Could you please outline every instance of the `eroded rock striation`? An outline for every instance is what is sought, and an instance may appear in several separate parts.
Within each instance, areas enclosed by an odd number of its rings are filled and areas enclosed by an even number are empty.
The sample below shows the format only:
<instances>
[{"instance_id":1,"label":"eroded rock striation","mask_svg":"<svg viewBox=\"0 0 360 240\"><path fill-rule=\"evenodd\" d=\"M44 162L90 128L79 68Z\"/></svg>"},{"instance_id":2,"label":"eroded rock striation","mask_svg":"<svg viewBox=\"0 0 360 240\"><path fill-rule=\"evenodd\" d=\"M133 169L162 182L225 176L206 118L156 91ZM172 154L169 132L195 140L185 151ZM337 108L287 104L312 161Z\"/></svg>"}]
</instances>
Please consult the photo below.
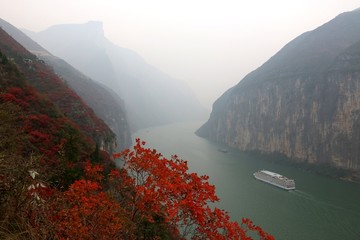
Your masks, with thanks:
<instances>
[{"instance_id":1,"label":"eroded rock striation","mask_svg":"<svg viewBox=\"0 0 360 240\"><path fill-rule=\"evenodd\" d=\"M264 153L280 153L298 162L317 163L324 163L339 168L351 169L360 172L360 10L341 14L333 20L314 30L301 35L288 44L258 69L250 73L237 85L225 92L213 105L213 110L209 119L196 133L200 136L217 141L242 150L255 150Z\"/></svg>"}]
</instances>

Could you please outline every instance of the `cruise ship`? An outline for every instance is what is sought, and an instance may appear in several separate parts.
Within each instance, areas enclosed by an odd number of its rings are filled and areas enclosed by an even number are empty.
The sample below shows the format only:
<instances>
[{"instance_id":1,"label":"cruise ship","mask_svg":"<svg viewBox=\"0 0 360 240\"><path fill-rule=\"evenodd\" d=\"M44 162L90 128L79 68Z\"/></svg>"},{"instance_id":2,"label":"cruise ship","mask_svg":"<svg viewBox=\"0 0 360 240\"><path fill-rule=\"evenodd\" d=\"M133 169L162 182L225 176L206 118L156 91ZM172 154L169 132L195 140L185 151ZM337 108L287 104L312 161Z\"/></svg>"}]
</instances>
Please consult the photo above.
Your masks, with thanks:
<instances>
[{"instance_id":1,"label":"cruise ship","mask_svg":"<svg viewBox=\"0 0 360 240\"><path fill-rule=\"evenodd\" d=\"M256 172L253 174L255 178L259 180L270 184L286 190L294 190L295 188L295 181L292 179L288 179L288 178L277 173L271 172L266 170L263 170Z\"/></svg>"}]
</instances>

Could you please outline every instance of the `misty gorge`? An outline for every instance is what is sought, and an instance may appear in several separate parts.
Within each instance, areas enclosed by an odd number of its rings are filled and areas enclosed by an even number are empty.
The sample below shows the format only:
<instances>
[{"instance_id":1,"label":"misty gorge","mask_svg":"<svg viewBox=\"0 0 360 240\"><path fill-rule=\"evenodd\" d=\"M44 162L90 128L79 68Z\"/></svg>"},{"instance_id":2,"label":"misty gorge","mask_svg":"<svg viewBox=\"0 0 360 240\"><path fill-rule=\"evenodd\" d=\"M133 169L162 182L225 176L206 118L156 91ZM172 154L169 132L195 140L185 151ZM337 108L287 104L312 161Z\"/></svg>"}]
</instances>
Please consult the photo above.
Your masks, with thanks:
<instances>
[{"instance_id":1,"label":"misty gorge","mask_svg":"<svg viewBox=\"0 0 360 240\"><path fill-rule=\"evenodd\" d=\"M288 239L292 240L315 239L360 239L360 8L332 15L330 19L280 43L268 59L264 58L241 76L236 71L252 61L246 54L233 73L226 74L234 63L228 52L239 55L235 49L227 50L225 43L217 50L204 47L224 40L228 31L234 31L237 13L229 10L223 21L234 21L224 27L211 18L197 22L197 30L192 30L185 19L173 22L168 14L160 26L177 38L174 43L184 42L179 49L188 59L167 60L167 43L153 42L152 38L157 32L152 18L148 18L147 44L153 48L159 44L158 54L163 56L162 62L145 55L153 51L143 49L133 50L128 42L115 41L107 22L115 13L100 21L88 19L82 22L59 21L44 28L28 28L4 14L0 17L0 229L0 239ZM196 38L197 47L186 48L186 39L181 36L182 31ZM199 37L209 28L215 30L219 40L208 33L209 43ZM137 16L132 32L140 34L141 17ZM275 31L263 39L270 46L276 40ZM227 44L247 45L236 38L234 32ZM184 78L190 73L200 81L196 84ZM144 17L153 6L144 3ZM217 64L211 65L211 55L216 52ZM216 93L216 98L210 103L203 100ZM99 5L95 12L106 9L114 2L107 6ZM240 38L245 40L253 35L248 33ZM189 17L193 12L185 5ZM193 9L204 9L195 3ZM184 74L176 74L183 66ZM203 55L196 62L196 53ZM169 35L162 40L171 42ZM120 29L126 22L117 23ZM221 13L222 7L213 8Z\"/></svg>"}]
</instances>

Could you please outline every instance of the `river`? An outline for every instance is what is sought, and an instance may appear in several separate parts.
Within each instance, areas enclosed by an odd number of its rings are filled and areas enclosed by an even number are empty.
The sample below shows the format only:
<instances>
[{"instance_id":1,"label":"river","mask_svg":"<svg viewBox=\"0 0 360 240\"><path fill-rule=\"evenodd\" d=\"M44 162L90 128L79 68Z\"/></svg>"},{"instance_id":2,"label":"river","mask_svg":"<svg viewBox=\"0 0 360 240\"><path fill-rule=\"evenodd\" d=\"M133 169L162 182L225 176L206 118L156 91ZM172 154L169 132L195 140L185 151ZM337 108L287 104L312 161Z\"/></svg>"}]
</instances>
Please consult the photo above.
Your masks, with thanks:
<instances>
[{"instance_id":1,"label":"river","mask_svg":"<svg viewBox=\"0 0 360 240\"><path fill-rule=\"evenodd\" d=\"M360 184L351 183L318 175L296 168L270 162L263 158L257 158L252 155L231 149L226 153L219 151L223 146L199 137L194 134L195 130L200 127L202 123L179 123L139 130L132 137L138 137L147 142L147 147L155 148L166 156L176 154L181 158L188 161L190 171L208 175L211 183L215 185L217 194L220 198L219 207L228 211L232 219L240 221L242 217L250 218L258 225L278 239L283 240L336 240L340 239L349 240L360 240ZM297 189L293 191L285 191L254 179L252 174L256 171L264 169L279 173L295 180Z\"/></svg>"}]
</instances>

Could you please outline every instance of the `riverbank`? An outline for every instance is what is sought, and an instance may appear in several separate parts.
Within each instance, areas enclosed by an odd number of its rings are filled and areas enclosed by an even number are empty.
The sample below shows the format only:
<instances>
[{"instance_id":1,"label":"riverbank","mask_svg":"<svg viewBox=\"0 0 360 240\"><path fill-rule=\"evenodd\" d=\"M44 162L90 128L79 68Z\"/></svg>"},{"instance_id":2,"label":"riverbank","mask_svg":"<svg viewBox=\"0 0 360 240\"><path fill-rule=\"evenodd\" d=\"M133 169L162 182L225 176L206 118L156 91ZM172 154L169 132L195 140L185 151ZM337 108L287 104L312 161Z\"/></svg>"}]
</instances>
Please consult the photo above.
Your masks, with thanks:
<instances>
[{"instance_id":1,"label":"riverbank","mask_svg":"<svg viewBox=\"0 0 360 240\"><path fill-rule=\"evenodd\" d=\"M274 163L292 167L300 169L304 171L313 173L332 178L355 183L360 184L360 172L348 169L338 168L326 163L316 164L304 162L300 161L296 159L291 159L282 154L275 153L267 154L261 153L257 151L244 151L248 155L258 159L266 159L266 160Z\"/></svg>"}]
</instances>

